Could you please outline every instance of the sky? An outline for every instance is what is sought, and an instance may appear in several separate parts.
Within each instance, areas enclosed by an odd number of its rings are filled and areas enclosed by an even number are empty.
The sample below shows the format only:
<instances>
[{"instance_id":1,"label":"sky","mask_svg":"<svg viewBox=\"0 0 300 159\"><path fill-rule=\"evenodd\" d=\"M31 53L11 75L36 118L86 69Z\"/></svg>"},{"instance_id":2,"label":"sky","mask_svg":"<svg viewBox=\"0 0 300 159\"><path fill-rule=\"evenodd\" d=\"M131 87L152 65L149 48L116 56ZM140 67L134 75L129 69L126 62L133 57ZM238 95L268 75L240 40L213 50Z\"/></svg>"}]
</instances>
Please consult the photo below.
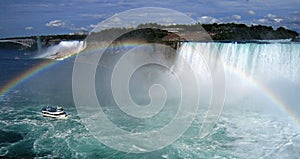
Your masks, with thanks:
<instances>
[{"instance_id":1,"label":"sky","mask_svg":"<svg viewBox=\"0 0 300 159\"><path fill-rule=\"evenodd\" d=\"M242 23L249 25L256 25L258 24L272 26L276 29L277 27L282 26L300 33L300 0L212 0L156 0L152 1L134 0L64 0L57 1L49 0L39 1L31 0L0 0L0 7L1 12L0 17L0 38L36 35L63 34L85 31L91 31L96 24L118 13L131 9L143 7L161 7L175 10L183 13L189 16L199 23L225 23L229 22Z\"/></svg>"}]
</instances>

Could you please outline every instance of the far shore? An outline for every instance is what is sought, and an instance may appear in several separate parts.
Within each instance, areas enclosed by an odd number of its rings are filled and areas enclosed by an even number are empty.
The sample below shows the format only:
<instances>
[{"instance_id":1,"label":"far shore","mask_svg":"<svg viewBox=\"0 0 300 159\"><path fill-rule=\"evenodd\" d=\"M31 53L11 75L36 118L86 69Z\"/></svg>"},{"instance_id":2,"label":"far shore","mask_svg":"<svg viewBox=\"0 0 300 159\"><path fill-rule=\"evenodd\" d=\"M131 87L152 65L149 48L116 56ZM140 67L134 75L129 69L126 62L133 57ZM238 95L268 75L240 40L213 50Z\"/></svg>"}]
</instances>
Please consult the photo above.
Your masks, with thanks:
<instances>
[{"instance_id":1,"label":"far shore","mask_svg":"<svg viewBox=\"0 0 300 159\"><path fill-rule=\"evenodd\" d=\"M63 35L40 35L24 37L20 37L4 38L0 39L0 48L11 49L19 48L17 49L32 51L37 50L42 47L44 48L50 46L58 44L62 41L73 41L77 40L79 41L86 40L86 38L96 37L94 40L104 41L111 36L127 34L126 37L120 38L123 40L127 38L141 38L148 42L157 43L161 43L169 45L174 48L177 48L178 43L183 42L207 42L211 41L218 42L236 42L240 43L247 42L266 42L269 40L300 42L299 33L282 27L275 29L270 26L255 25L249 26L242 24L229 23L225 24L211 24L175 25L165 26L154 23L149 23L145 24L141 24L135 28L112 28L107 30L103 30L100 32L87 34L87 32L65 34Z\"/></svg>"}]
</instances>

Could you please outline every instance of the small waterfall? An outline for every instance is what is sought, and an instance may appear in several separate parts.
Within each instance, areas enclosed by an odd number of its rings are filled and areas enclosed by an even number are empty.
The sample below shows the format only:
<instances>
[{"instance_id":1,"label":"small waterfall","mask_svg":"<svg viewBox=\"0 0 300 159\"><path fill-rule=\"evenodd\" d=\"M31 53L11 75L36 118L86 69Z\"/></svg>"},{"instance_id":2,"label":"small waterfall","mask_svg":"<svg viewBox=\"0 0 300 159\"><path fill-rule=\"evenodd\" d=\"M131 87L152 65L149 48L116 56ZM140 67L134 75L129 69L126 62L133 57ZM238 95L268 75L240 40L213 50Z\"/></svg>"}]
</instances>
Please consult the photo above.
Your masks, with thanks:
<instances>
[{"instance_id":1,"label":"small waterfall","mask_svg":"<svg viewBox=\"0 0 300 159\"><path fill-rule=\"evenodd\" d=\"M82 41L62 41L57 45L51 46L40 52L35 58L42 58L55 59L59 59L57 60L63 59L79 52L85 48L85 43Z\"/></svg>"},{"instance_id":2,"label":"small waterfall","mask_svg":"<svg viewBox=\"0 0 300 159\"><path fill-rule=\"evenodd\" d=\"M37 48L39 53L42 49L42 45L41 38L40 36L36 36Z\"/></svg>"}]
</instances>

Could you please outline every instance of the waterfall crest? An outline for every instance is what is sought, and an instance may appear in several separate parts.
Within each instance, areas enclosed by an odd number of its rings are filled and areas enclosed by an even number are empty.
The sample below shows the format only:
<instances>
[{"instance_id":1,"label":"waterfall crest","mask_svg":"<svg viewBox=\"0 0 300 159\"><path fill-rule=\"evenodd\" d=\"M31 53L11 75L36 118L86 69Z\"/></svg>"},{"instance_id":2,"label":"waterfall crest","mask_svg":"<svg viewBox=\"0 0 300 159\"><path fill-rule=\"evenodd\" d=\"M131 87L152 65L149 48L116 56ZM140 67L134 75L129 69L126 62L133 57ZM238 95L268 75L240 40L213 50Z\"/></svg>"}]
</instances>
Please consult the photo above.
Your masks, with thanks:
<instances>
[{"instance_id":1,"label":"waterfall crest","mask_svg":"<svg viewBox=\"0 0 300 159\"><path fill-rule=\"evenodd\" d=\"M203 61L199 55L204 52L211 52L211 50L216 50L216 52L221 58L225 66L232 66L249 75L254 76L259 76L263 75L271 78L274 77L278 77L288 79L292 81L296 81L300 80L300 45L297 43L219 43L221 42L213 43L194 43L188 42L184 43L178 53L185 58L194 67L202 67Z\"/></svg>"}]
</instances>

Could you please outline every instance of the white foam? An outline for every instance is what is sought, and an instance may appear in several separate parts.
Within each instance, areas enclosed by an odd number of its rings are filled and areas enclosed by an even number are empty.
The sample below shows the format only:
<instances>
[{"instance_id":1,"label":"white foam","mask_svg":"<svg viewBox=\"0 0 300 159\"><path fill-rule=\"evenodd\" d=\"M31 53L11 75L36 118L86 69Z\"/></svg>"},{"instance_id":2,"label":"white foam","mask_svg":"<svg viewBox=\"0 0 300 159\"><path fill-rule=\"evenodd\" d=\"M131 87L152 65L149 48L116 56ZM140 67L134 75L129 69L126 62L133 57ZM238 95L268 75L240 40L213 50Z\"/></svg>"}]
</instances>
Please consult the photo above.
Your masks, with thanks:
<instances>
[{"instance_id":1,"label":"white foam","mask_svg":"<svg viewBox=\"0 0 300 159\"><path fill-rule=\"evenodd\" d=\"M78 53L84 49L85 47L85 42L83 41L62 41L57 45L51 46L44 50L43 53L40 53L36 56L33 58L42 58L53 59L62 60L74 54Z\"/></svg>"}]
</instances>

